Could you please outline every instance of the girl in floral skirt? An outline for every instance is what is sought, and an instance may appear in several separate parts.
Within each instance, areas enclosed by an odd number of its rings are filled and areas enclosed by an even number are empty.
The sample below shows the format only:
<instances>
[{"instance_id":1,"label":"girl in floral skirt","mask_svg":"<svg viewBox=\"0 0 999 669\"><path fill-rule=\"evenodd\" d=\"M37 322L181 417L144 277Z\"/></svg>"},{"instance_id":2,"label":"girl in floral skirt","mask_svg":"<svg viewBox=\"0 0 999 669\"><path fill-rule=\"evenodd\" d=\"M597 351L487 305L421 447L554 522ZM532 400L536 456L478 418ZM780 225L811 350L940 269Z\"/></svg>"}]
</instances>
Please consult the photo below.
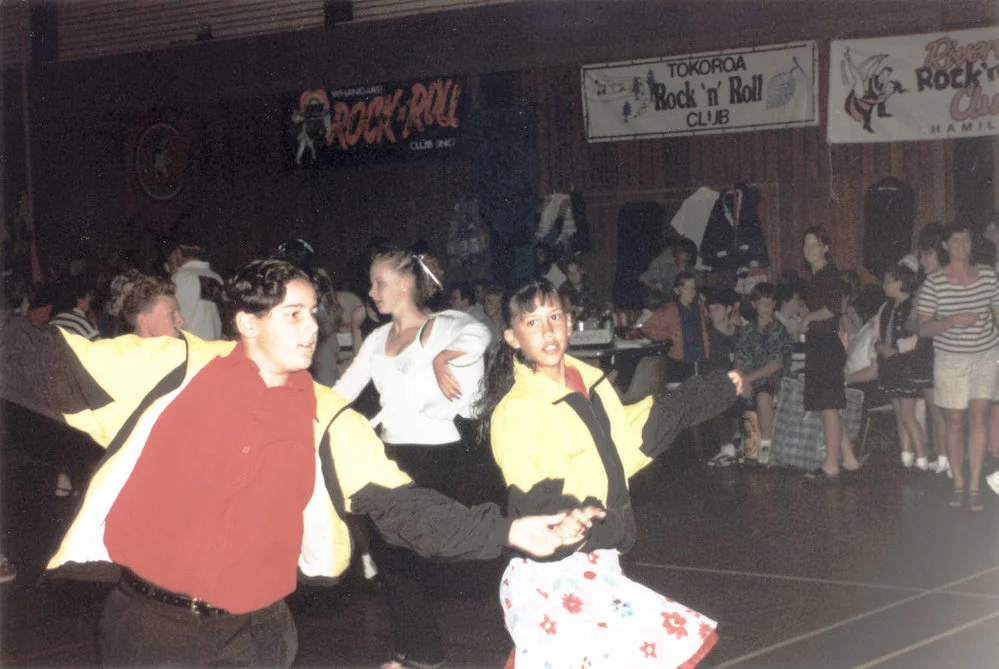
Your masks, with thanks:
<instances>
[{"instance_id":1,"label":"girl in floral skirt","mask_svg":"<svg viewBox=\"0 0 999 669\"><path fill-rule=\"evenodd\" d=\"M625 406L603 372L567 355L571 318L563 312L557 291L545 280L529 282L503 300L504 331L486 374L482 403L483 428L489 434L495 458L505 477L511 518L592 504L607 511L604 520L595 522L586 540L543 561L524 556L512 559L502 579L500 594L507 627L515 643L514 662L517 669L575 667L691 667L706 655L717 640L714 621L625 577L618 556L632 547L636 533L627 479L666 450L682 429L717 415L733 403L742 385L738 373L719 371L691 379L675 391Z\"/></svg>"}]
</instances>

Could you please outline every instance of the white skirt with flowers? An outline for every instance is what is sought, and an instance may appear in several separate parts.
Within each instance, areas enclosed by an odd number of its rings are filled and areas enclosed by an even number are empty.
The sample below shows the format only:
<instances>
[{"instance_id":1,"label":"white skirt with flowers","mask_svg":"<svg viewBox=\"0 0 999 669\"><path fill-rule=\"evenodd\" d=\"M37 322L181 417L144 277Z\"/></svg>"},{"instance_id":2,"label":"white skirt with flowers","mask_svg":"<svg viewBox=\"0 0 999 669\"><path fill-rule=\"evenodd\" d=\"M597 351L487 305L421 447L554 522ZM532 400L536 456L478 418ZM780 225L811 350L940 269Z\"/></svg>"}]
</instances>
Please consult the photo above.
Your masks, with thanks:
<instances>
[{"instance_id":1,"label":"white skirt with flowers","mask_svg":"<svg viewBox=\"0 0 999 669\"><path fill-rule=\"evenodd\" d=\"M710 651L717 639L716 622L625 577L621 570L617 550L600 550L589 553L576 553L558 562L539 562L522 558L513 559L505 571L500 590L506 626L515 642L515 669L552 669L590 667L614 668L627 667L693 667Z\"/></svg>"}]
</instances>

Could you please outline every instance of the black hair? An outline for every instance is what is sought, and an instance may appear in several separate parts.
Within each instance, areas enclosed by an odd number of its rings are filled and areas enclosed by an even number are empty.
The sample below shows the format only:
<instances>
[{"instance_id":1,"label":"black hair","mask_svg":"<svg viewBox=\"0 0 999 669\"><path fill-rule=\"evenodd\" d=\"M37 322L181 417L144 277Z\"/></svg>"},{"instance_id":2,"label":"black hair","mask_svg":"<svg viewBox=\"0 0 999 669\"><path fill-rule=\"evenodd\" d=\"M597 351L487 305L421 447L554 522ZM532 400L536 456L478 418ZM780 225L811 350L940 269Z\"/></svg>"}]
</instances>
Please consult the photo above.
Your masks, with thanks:
<instances>
[{"instance_id":1,"label":"black hair","mask_svg":"<svg viewBox=\"0 0 999 669\"><path fill-rule=\"evenodd\" d=\"M476 406L481 420L479 434L480 441L485 441L488 437L492 414L498 404L514 385L514 359L534 370L538 369L536 363L527 358L520 349L515 349L506 342L505 338L500 338L491 349L483 379L481 397ZM539 305L553 303L561 306L561 301L557 290L547 279L531 280L512 292L504 294L502 305L502 318L504 329L512 329L514 320L522 314L532 311Z\"/></svg>"},{"instance_id":2,"label":"black hair","mask_svg":"<svg viewBox=\"0 0 999 669\"><path fill-rule=\"evenodd\" d=\"M685 282L689 280L694 280L696 286L696 276L693 272L687 271L678 273L675 277L673 287L674 289L678 289Z\"/></svg>"},{"instance_id":3,"label":"black hair","mask_svg":"<svg viewBox=\"0 0 999 669\"><path fill-rule=\"evenodd\" d=\"M911 295L918 285L918 272L907 265L899 263L886 271L886 274L901 282L902 291Z\"/></svg>"},{"instance_id":4,"label":"black hair","mask_svg":"<svg viewBox=\"0 0 999 669\"><path fill-rule=\"evenodd\" d=\"M775 310L777 309L775 295L777 290L773 284L768 282L762 282L753 286L748 297L747 303L744 307L742 315L746 320L751 321L754 325L758 325L758 312L755 306L755 302L765 298L769 298L775 300Z\"/></svg>"},{"instance_id":5,"label":"black hair","mask_svg":"<svg viewBox=\"0 0 999 669\"><path fill-rule=\"evenodd\" d=\"M931 221L921 228L917 236L917 248L920 252L931 251L935 252L938 260L941 266L946 265L949 261L949 254L943 245L945 228L941 222L937 221Z\"/></svg>"},{"instance_id":6,"label":"black hair","mask_svg":"<svg viewBox=\"0 0 999 669\"><path fill-rule=\"evenodd\" d=\"M802 236L802 240L806 239L809 235L815 236L826 249L824 256L827 264L834 266L832 259L832 248L831 239L828 233L820 226L811 226L806 230ZM811 266L806 262L809 275L812 273Z\"/></svg>"},{"instance_id":7,"label":"black hair","mask_svg":"<svg viewBox=\"0 0 999 669\"><path fill-rule=\"evenodd\" d=\"M696 264L698 256L698 252L697 245L690 239L686 237L682 237L677 239L673 247L674 251L674 258L677 251L687 253L689 266L692 266Z\"/></svg>"},{"instance_id":8,"label":"black hair","mask_svg":"<svg viewBox=\"0 0 999 669\"><path fill-rule=\"evenodd\" d=\"M228 279L223 290L222 303L224 335L230 339L238 339L239 335L235 320L238 313L247 313L259 317L263 317L283 301L287 293L287 284L294 280L301 280L311 284L310 276L302 269L285 260L273 259L254 260L240 268Z\"/></svg>"},{"instance_id":9,"label":"black hair","mask_svg":"<svg viewBox=\"0 0 999 669\"><path fill-rule=\"evenodd\" d=\"M774 296L776 304L776 309L779 309L796 295L801 299L805 293L805 286L803 280L795 280L797 281L783 282L778 284L775 290Z\"/></svg>"},{"instance_id":10,"label":"black hair","mask_svg":"<svg viewBox=\"0 0 999 669\"><path fill-rule=\"evenodd\" d=\"M320 263L313 247L303 238L292 238L280 244L273 258L286 261L307 273L311 282L317 293L318 310L316 316L320 331L320 339L323 339L339 327L343 314L335 295L334 281Z\"/></svg>"},{"instance_id":11,"label":"black hair","mask_svg":"<svg viewBox=\"0 0 999 669\"><path fill-rule=\"evenodd\" d=\"M741 300L738 294L735 290L728 288L714 288L709 290L705 290L705 307L714 304L719 304L728 307L738 304Z\"/></svg>"},{"instance_id":12,"label":"black hair","mask_svg":"<svg viewBox=\"0 0 999 669\"><path fill-rule=\"evenodd\" d=\"M876 284L864 284L859 292L858 297L853 306L859 316L865 322L875 315L880 307L885 302L885 295L882 287Z\"/></svg>"},{"instance_id":13,"label":"black hair","mask_svg":"<svg viewBox=\"0 0 999 669\"><path fill-rule=\"evenodd\" d=\"M308 242L301 238L292 238L280 244L274 257L285 260L299 267L308 272L312 269L316 262L316 254L314 249Z\"/></svg>"},{"instance_id":14,"label":"black hair","mask_svg":"<svg viewBox=\"0 0 999 669\"><path fill-rule=\"evenodd\" d=\"M849 298L850 302L856 299L862 286L863 282L858 272L851 269L841 271L841 279L844 285L844 289Z\"/></svg>"},{"instance_id":15,"label":"black hair","mask_svg":"<svg viewBox=\"0 0 999 669\"><path fill-rule=\"evenodd\" d=\"M766 282L762 282L755 285L752 289L749 296L750 302L755 302L765 298L770 298L776 301L777 288L772 283Z\"/></svg>"},{"instance_id":16,"label":"black hair","mask_svg":"<svg viewBox=\"0 0 999 669\"><path fill-rule=\"evenodd\" d=\"M450 292L458 291L461 299L468 301L470 305L474 305L476 302L474 289L472 283L465 281L456 283L452 286Z\"/></svg>"},{"instance_id":17,"label":"black hair","mask_svg":"<svg viewBox=\"0 0 999 669\"><path fill-rule=\"evenodd\" d=\"M94 279L87 273L65 278L56 283L53 304L53 314L71 311L77 306L77 302L88 294L95 294Z\"/></svg>"},{"instance_id":18,"label":"black hair","mask_svg":"<svg viewBox=\"0 0 999 669\"><path fill-rule=\"evenodd\" d=\"M953 235L962 232L968 233L971 238L974 239L974 232L970 224L964 222L954 221L942 229L941 240L945 242L949 242Z\"/></svg>"}]
</instances>

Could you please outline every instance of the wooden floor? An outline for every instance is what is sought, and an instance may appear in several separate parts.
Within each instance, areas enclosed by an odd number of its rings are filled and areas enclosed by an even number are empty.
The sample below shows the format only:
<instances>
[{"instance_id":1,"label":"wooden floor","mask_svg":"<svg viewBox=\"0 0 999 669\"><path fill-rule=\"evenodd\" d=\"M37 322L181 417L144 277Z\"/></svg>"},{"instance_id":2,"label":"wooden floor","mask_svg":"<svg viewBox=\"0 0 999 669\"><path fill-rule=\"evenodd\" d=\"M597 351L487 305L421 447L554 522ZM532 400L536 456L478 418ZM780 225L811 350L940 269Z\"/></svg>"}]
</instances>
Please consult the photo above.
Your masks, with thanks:
<instances>
[{"instance_id":1,"label":"wooden floor","mask_svg":"<svg viewBox=\"0 0 999 669\"><path fill-rule=\"evenodd\" d=\"M743 465L715 471L695 461L682 447L632 479L640 540L624 562L630 576L718 620L720 640L702 667L777 667L982 668L999 666L999 498L986 488L986 512L948 508L949 484L947 477L902 469L891 441L883 439L860 475L833 483L808 483L796 472ZM35 582L43 559L58 531L59 513L21 506L3 510L15 520L40 513L29 536L8 534L4 544L18 561L19 579L0 588L1 660L3 666L85 667L94 665L93 630L108 585L69 581ZM298 623L300 646L296 667L377 667L389 658L391 642L384 600L350 577L338 588L302 588L288 599ZM496 598L501 562L455 566L438 611L449 645L451 667L502 667L510 647Z\"/></svg>"}]
</instances>

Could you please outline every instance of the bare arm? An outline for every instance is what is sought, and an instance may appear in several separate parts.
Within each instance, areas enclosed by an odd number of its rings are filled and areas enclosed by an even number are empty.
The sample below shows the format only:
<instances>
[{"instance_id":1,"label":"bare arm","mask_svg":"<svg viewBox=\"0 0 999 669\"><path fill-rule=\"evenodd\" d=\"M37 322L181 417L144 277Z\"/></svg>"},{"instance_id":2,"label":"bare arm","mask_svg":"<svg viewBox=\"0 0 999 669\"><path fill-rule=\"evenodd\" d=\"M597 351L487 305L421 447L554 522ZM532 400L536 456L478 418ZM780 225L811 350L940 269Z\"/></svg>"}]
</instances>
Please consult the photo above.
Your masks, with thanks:
<instances>
[{"instance_id":1,"label":"bare arm","mask_svg":"<svg viewBox=\"0 0 999 669\"><path fill-rule=\"evenodd\" d=\"M828 307L823 307L819 309L808 313L802 320L802 330L807 331L810 323L815 322L828 320L837 317Z\"/></svg>"},{"instance_id":2,"label":"bare arm","mask_svg":"<svg viewBox=\"0 0 999 669\"><path fill-rule=\"evenodd\" d=\"M870 365L849 375L845 379L848 384L866 382L876 380L878 377L878 366L876 361Z\"/></svg>"},{"instance_id":3,"label":"bare arm","mask_svg":"<svg viewBox=\"0 0 999 669\"><path fill-rule=\"evenodd\" d=\"M366 309L363 304L354 308L350 316L351 320L351 327L353 355L356 356L359 352L363 336L360 327L366 316Z\"/></svg>"},{"instance_id":4,"label":"bare arm","mask_svg":"<svg viewBox=\"0 0 999 669\"><path fill-rule=\"evenodd\" d=\"M929 314L919 313L919 322L918 333L920 337L932 338L948 330L956 325L970 325L976 322L979 317L975 314L955 314L941 318L935 318Z\"/></svg>"},{"instance_id":5,"label":"bare arm","mask_svg":"<svg viewBox=\"0 0 999 669\"><path fill-rule=\"evenodd\" d=\"M770 362L756 370L742 375L744 384L748 385L757 379L766 377L776 373L783 368L783 362Z\"/></svg>"}]
</instances>

